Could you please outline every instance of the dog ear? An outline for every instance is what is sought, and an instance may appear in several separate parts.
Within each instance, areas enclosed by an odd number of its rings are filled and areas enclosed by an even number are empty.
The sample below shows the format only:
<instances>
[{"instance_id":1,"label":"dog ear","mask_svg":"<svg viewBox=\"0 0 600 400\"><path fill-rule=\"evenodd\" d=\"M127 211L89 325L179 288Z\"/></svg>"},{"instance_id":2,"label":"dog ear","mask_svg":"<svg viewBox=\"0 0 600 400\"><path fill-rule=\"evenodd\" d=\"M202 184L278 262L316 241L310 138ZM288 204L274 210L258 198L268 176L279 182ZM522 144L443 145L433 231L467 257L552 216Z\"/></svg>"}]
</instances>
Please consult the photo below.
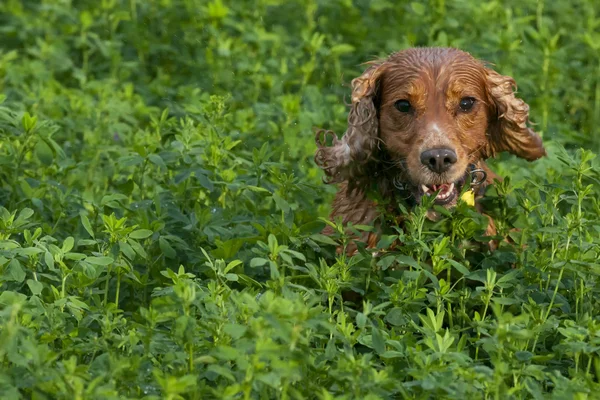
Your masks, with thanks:
<instances>
[{"instance_id":1,"label":"dog ear","mask_svg":"<svg viewBox=\"0 0 600 400\"><path fill-rule=\"evenodd\" d=\"M366 69L362 75L352 80L351 85L352 89L351 106L348 116L348 127L342 138L338 139L333 132L325 132L333 136L333 145L327 147L324 131L317 132L316 140L318 147L315 157L316 164L325 171L328 183L338 183L351 178L358 179L365 174L365 166L372 157L377 147L379 132L379 126L377 106L377 96L380 79L387 66L385 61L371 63L370 67Z\"/></svg>"},{"instance_id":2,"label":"dog ear","mask_svg":"<svg viewBox=\"0 0 600 400\"><path fill-rule=\"evenodd\" d=\"M489 130L489 136L485 157L493 157L496 153L507 151L529 161L538 159L546 155L546 151L544 147L540 136L527 126L529 119L529 105L515 96L516 84L512 77L501 75L491 69L487 69L487 79L486 83L488 94L491 99L491 124Z\"/></svg>"}]
</instances>

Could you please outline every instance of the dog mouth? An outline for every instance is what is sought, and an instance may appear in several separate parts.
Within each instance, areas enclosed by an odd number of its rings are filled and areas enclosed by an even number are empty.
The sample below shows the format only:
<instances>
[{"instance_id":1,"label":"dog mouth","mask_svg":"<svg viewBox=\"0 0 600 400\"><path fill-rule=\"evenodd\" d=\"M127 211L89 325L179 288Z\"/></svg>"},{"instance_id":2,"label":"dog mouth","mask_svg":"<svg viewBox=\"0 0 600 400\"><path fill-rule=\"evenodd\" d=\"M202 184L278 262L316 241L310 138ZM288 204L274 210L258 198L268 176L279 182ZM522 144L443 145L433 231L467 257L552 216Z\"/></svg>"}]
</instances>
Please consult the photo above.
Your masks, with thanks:
<instances>
[{"instance_id":1,"label":"dog mouth","mask_svg":"<svg viewBox=\"0 0 600 400\"><path fill-rule=\"evenodd\" d=\"M453 182L451 183L446 183L435 185L430 185L420 184L420 190L422 195L431 196L435 196L435 204L442 205L448 204L454 201L458 195L458 185Z\"/></svg>"},{"instance_id":2,"label":"dog mouth","mask_svg":"<svg viewBox=\"0 0 600 400\"><path fill-rule=\"evenodd\" d=\"M456 180L442 183L403 183L403 175L398 175L394 178L393 183L394 187L402 193L405 199L409 199L418 204L424 196L435 196L434 204L443 206L447 208L456 205L459 196L463 189L466 183L473 189L481 185L486 181L487 175L485 170L477 167L475 164L469 164L467 169L464 174Z\"/></svg>"}]
</instances>

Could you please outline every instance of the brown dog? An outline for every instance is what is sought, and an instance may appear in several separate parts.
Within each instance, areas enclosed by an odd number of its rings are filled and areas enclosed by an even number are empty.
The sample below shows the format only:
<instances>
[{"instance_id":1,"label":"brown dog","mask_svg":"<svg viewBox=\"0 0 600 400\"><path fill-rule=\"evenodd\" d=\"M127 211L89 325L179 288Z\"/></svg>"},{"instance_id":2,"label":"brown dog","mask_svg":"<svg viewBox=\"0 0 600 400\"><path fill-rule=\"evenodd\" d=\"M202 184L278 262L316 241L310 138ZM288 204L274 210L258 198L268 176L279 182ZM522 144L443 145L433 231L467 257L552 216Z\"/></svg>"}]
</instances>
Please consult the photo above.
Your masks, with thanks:
<instances>
[{"instance_id":1,"label":"brown dog","mask_svg":"<svg viewBox=\"0 0 600 400\"><path fill-rule=\"evenodd\" d=\"M315 158L316 163L325 171L328 183L340 183L339 190L334 200L331 218L341 217L344 224L370 224L381 214L370 194L377 194L381 199L408 198L417 204L424 195L437 195L434 203L447 207L455 206L468 175L481 180L473 186L475 198L482 196L485 187L498 177L487 166L483 160L505 150L531 162L546 154L540 136L527 126L529 117L529 106L514 95L515 81L492 70L466 52L449 48L412 48L394 54L384 60L373 62L363 74L352 81L352 103L348 118L348 128L341 140L333 135L333 146L327 146L322 131L317 134L318 149ZM363 238L372 248L377 241L376 235ZM490 219L488 234L495 234L494 222ZM332 233L332 229L328 227L324 233Z\"/></svg>"}]
</instances>

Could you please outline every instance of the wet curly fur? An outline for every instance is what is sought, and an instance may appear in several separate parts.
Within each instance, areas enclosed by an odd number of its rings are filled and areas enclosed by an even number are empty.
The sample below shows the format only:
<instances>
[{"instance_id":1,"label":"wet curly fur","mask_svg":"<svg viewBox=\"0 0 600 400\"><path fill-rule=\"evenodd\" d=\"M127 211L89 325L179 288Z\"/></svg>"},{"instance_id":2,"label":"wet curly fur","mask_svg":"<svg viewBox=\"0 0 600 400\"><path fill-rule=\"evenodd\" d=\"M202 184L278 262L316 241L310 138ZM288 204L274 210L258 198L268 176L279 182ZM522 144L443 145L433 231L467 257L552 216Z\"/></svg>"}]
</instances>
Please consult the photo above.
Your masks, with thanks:
<instances>
[{"instance_id":1,"label":"wet curly fur","mask_svg":"<svg viewBox=\"0 0 600 400\"><path fill-rule=\"evenodd\" d=\"M380 212L370 194L376 193L380 198L391 199L398 195L398 182L407 189L408 194L415 202L431 188L460 188L470 165L486 171L487 178L476 193L480 197L486 185L498 178L485 164L486 159L506 151L532 162L546 154L540 136L529 127L529 105L515 96L516 84L513 78L499 74L466 52L450 48L412 48L395 53L383 60L371 62L362 75L352 80L351 108L348 114L348 128L340 139L332 131L318 131L316 137L318 147L314 161L325 173L325 183L340 185L332 207L331 218L341 217L344 224L370 224L378 218ZM435 171L423 161L424 151L448 148L456 157L449 169ZM451 207L457 203L453 196L444 206ZM372 247L377 238L364 238ZM496 232L491 219L488 234ZM398 101L404 101L403 108L398 108ZM326 228L325 233L332 233L331 228ZM463 109L463 105L472 106L467 110Z\"/></svg>"}]
</instances>

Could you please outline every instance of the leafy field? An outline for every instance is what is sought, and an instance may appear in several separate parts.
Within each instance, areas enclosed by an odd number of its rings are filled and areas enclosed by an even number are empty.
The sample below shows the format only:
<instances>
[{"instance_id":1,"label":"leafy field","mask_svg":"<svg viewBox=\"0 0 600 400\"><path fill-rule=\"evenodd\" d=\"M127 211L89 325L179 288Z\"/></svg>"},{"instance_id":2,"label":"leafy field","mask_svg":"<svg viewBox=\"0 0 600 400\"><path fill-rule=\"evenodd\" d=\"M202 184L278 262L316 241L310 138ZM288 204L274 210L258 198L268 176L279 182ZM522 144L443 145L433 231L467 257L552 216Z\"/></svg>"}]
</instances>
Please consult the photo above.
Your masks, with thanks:
<instances>
[{"instance_id":1,"label":"leafy field","mask_svg":"<svg viewBox=\"0 0 600 400\"><path fill-rule=\"evenodd\" d=\"M267 399L593 399L600 392L600 173L593 153L600 150L600 6L596 0L423 1L361 0L152 0L5 0L0 3L0 397L4 399L216 398ZM315 126L344 132L350 80L362 71L360 63L412 45L457 46L496 64L497 69L515 78L550 155L532 165L507 155L491 164L506 180L489 192L490 207L502 235L517 227L514 246L505 244L495 253L468 250L463 244L480 238L486 222L469 208L459 208L436 226L425 220L422 207L414 211L400 251L375 259L365 252L352 258L335 257L335 245L348 240L342 235L330 239L320 234L335 188L321 184L322 173L313 163ZM364 295L364 303L342 302L341 293L349 288ZM382 247L397 237L383 237Z\"/></svg>"}]
</instances>

